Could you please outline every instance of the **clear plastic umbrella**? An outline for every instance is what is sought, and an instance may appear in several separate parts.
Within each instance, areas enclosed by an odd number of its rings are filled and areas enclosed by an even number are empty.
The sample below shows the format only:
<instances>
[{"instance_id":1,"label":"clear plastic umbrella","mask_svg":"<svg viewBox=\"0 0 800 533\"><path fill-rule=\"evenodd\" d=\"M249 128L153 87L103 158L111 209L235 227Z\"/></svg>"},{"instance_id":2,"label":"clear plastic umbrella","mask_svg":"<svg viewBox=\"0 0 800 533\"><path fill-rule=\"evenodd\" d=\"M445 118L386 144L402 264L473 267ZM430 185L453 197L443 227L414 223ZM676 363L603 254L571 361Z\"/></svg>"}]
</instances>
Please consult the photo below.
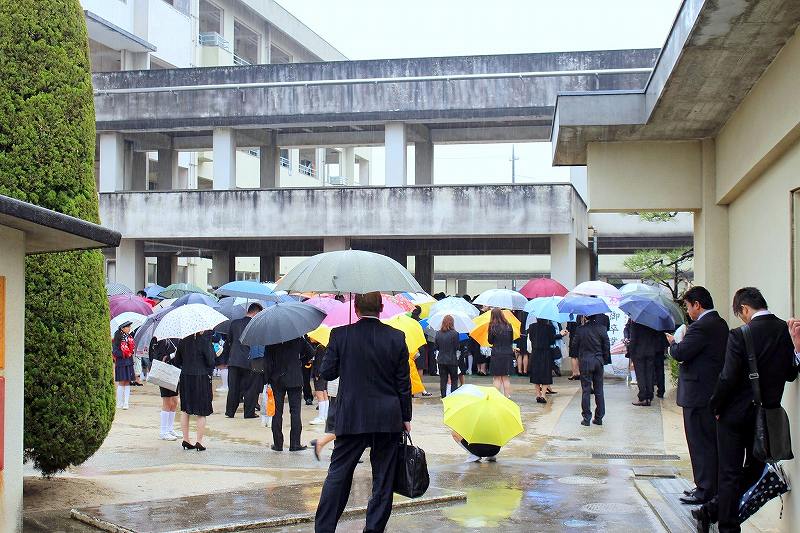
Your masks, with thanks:
<instances>
[{"instance_id":1,"label":"clear plastic umbrella","mask_svg":"<svg viewBox=\"0 0 800 533\"><path fill-rule=\"evenodd\" d=\"M452 297L447 297L433 304L430 309L430 314L438 314L442 312L456 312L464 314L473 319L479 316L480 312L476 307L461 297L451 296Z\"/></svg>"},{"instance_id":2,"label":"clear plastic umbrella","mask_svg":"<svg viewBox=\"0 0 800 533\"><path fill-rule=\"evenodd\" d=\"M471 317L465 314L454 311L443 311L432 315L428 319L428 325L433 329L437 331L441 330L442 324L444 317L449 316L453 318L455 330L459 333L468 333L476 327Z\"/></svg>"}]
</instances>

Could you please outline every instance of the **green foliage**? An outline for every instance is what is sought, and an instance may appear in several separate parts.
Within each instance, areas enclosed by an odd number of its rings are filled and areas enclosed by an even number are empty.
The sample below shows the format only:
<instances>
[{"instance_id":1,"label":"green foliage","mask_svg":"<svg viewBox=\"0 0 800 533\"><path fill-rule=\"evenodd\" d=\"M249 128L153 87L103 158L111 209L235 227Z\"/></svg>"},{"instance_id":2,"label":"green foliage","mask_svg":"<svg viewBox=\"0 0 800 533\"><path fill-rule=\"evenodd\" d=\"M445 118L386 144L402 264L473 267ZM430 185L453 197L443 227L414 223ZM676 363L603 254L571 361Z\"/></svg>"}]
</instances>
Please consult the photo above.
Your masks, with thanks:
<instances>
[{"instance_id":1,"label":"green foliage","mask_svg":"<svg viewBox=\"0 0 800 533\"><path fill-rule=\"evenodd\" d=\"M624 266L629 270L639 276L642 281L648 281L669 288L673 295L673 299L678 300L681 283L689 282L687 276L693 253L692 248L680 248L666 251L654 250L638 250L624 261Z\"/></svg>"},{"instance_id":2,"label":"green foliage","mask_svg":"<svg viewBox=\"0 0 800 533\"><path fill-rule=\"evenodd\" d=\"M99 221L94 172L95 124L85 19L78 0L0 0L0 193L93 222ZM98 448L109 431L114 412L114 396L102 254L96 251L31 256L26 264L25 455L47 476L88 459Z\"/></svg>"},{"instance_id":3,"label":"green foliage","mask_svg":"<svg viewBox=\"0 0 800 533\"><path fill-rule=\"evenodd\" d=\"M642 213L637 213L640 219L644 221L653 222L666 222L670 221L676 217L678 213L676 212L640 212Z\"/></svg>"},{"instance_id":4,"label":"green foliage","mask_svg":"<svg viewBox=\"0 0 800 533\"><path fill-rule=\"evenodd\" d=\"M670 379L673 385L677 385L679 374L679 362L672 358L673 357L668 357L667 360Z\"/></svg>"}]
</instances>

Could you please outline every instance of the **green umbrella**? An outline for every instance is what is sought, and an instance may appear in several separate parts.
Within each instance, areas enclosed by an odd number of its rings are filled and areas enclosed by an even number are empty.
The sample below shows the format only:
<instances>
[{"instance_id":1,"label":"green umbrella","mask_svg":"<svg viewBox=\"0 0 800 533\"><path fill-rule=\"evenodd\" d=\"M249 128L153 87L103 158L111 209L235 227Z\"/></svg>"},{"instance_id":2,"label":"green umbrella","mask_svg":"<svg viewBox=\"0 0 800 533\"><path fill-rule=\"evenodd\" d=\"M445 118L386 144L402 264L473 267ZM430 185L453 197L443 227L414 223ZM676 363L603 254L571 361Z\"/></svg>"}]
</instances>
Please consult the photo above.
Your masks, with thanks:
<instances>
[{"instance_id":1,"label":"green umbrella","mask_svg":"<svg viewBox=\"0 0 800 533\"><path fill-rule=\"evenodd\" d=\"M158 294L159 298L167 299L174 298L179 298L185 295L194 293L203 294L211 296L208 292L192 284L184 283L176 283L168 286Z\"/></svg>"}]
</instances>

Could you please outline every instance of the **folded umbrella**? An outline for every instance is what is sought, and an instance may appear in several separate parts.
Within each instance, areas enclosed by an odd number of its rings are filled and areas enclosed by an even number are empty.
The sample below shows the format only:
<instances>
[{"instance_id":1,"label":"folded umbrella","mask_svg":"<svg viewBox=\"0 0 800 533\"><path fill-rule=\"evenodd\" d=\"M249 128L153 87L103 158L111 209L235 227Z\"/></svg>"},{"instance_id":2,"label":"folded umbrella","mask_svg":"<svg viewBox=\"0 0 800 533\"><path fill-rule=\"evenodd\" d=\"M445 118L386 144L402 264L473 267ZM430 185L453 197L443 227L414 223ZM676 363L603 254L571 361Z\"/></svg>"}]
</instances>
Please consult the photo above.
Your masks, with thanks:
<instances>
[{"instance_id":1,"label":"folded umbrella","mask_svg":"<svg viewBox=\"0 0 800 533\"><path fill-rule=\"evenodd\" d=\"M510 440L524 431L519 406L494 388L468 384L461 387L443 399L444 409L444 423L460 435L468 442L472 444L485 444L503 446Z\"/></svg>"},{"instance_id":2,"label":"folded umbrella","mask_svg":"<svg viewBox=\"0 0 800 533\"><path fill-rule=\"evenodd\" d=\"M656 300L643 297L643 296L632 295L623 298L618 307L629 316L633 322L647 326L657 331L673 331L676 326L675 322L668 309Z\"/></svg>"},{"instance_id":3,"label":"folded umbrella","mask_svg":"<svg viewBox=\"0 0 800 533\"><path fill-rule=\"evenodd\" d=\"M109 297L109 308L112 319L125 312L133 312L147 316L153 314L153 308L141 297L130 294L123 294Z\"/></svg>"},{"instance_id":4,"label":"folded umbrella","mask_svg":"<svg viewBox=\"0 0 800 533\"><path fill-rule=\"evenodd\" d=\"M273 290L270 286L254 281L233 281L220 286L214 293L223 296L232 296L255 299L262 299L266 296L273 294Z\"/></svg>"},{"instance_id":5,"label":"folded umbrella","mask_svg":"<svg viewBox=\"0 0 800 533\"><path fill-rule=\"evenodd\" d=\"M169 310L154 329L153 336L158 339L171 338L181 339L197 333L209 330L213 330L215 326L227 320L225 316L208 306L201 304L187 304L180 307Z\"/></svg>"},{"instance_id":6,"label":"folded umbrella","mask_svg":"<svg viewBox=\"0 0 800 533\"><path fill-rule=\"evenodd\" d=\"M536 278L528 281L519 291L522 294L527 298L532 299L541 297L564 296L568 293L568 289L557 281L550 278Z\"/></svg>"},{"instance_id":7,"label":"folded umbrella","mask_svg":"<svg viewBox=\"0 0 800 533\"><path fill-rule=\"evenodd\" d=\"M516 310L522 310L528 302L527 298L523 295L516 291L505 289L490 289L480 294L473 302L476 305L480 305L497 308Z\"/></svg>"},{"instance_id":8,"label":"folded umbrella","mask_svg":"<svg viewBox=\"0 0 800 533\"><path fill-rule=\"evenodd\" d=\"M595 296L600 296L614 299L618 299L622 296L619 290L614 286L602 281L588 281L580 284L573 289L570 293L574 295Z\"/></svg>"},{"instance_id":9,"label":"folded umbrella","mask_svg":"<svg viewBox=\"0 0 800 533\"><path fill-rule=\"evenodd\" d=\"M480 312L475 306L461 297L451 296L443 299L435 303L430 307L429 314L431 315L443 312L456 312L464 314L474 319L479 316Z\"/></svg>"},{"instance_id":10,"label":"folded umbrella","mask_svg":"<svg viewBox=\"0 0 800 533\"><path fill-rule=\"evenodd\" d=\"M133 331L140 327L146 320L148 316L134 312L124 312L110 320L110 330L112 335L118 330L120 325L126 322L131 322L131 331Z\"/></svg>"},{"instance_id":11,"label":"folded umbrella","mask_svg":"<svg viewBox=\"0 0 800 533\"><path fill-rule=\"evenodd\" d=\"M132 295L133 291L126 286L120 283L111 282L106 284L106 291L108 297L119 295Z\"/></svg>"},{"instance_id":12,"label":"folded umbrella","mask_svg":"<svg viewBox=\"0 0 800 533\"><path fill-rule=\"evenodd\" d=\"M325 313L316 307L298 302L289 302L285 303L279 303L260 312L251 319L243 331L240 340L242 344L249 346L261 346L277 344L299 338L319 327L325 317Z\"/></svg>"},{"instance_id":13,"label":"folded umbrella","mask_svg":"<svg viewBox=\"0 0 800 533\"><path fill-rule=\"evenodd\" d=\"M429 325L432 329L437 331L441 330L443 320L445 316L452 316L454 323L454 329L459 333L468 333L476 328L472 319L467 315L453 311L451 312L444 311L430 316L427 320Z\"/></svg>"},{"instance_id":14,"label":"folded umbrella","mask_svg":"<svg viewBox=\"0 0 800 533\"><path fill-rule=\"evenodd\" d=\"M491 316L491 311L487 311L473 320L476 327L470 332L470 336L482 346L487 347L491 346L488 339ZM521 333L521 322L515 317L511 311L507 310L502 310L503 314L512 327L512 333L513 339L519 338Z\"/></svg>"},{"instance_id":15,"label":"folded umbrella","mask_svg":"<svg viewBox=\"0 0 800 533\"><path fill-rule=\"evenodd\" d=\"M595 298L587 296L566 296L557 306L560 312L587 316L606 313L610 312L610 308L604 300L600 298Z\"/></svg>"}]
</instances>

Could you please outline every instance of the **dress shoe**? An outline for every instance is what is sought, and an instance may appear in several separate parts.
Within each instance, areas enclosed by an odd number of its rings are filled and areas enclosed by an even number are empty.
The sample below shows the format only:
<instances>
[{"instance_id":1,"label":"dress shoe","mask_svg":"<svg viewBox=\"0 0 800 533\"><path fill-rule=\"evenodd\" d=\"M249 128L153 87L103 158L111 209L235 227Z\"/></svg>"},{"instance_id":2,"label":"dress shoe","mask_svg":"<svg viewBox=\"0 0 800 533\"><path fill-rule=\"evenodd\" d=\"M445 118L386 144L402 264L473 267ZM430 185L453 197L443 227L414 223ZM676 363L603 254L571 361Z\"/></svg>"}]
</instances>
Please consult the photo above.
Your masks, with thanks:
<instances>
[{"instance_id":1,"label":"dress shoe","mask_svg":"<svg viewBox=\"0 0 800 533\"><path fill-rule=\"evenodd\" d=\"M596 418L592 420L592 423L596 425L602 426L602 420Z\"/></svg>"},{"instance_id":2,"label":"dress shoe","mask_svg":"<svg viewBox=\"0 0 800 533\"><path fill-rule=\"evenodd\" d=\"M283 448L281 447L276 447L274 444L270 446L270 450L271 449L278 452L282 452L283 450Z\"/></svg>"},{"instance_id":3,"label":"dress shoe","mask_svg":"<svg viewBox=\"0 0 800 533\"><path fill-rule=\"evenodd\" d=\"M580 376L578 375L574 375L576 376L571 376L568 378L566 379L571 380L580 380Z\"/></svg>"},{"instance_id":4,"label":"dress shoe","mask_svg":"<svg viewBox=\"0 0 800 533\"><path fill-rule=\"evenodd\" d=\"M548 388L545 393L546 394L557 394L557 391L554 391Z\"/></svg>"},{"instance_id":5,"label":"dress shoe","mask_svg":"<svg viewBox=\"0 0 800 533\"><path fill-rule=\"evenodd\" d=\"M589 426L590 424L590 420L588 419L584 419L581 421L581 425L585 426Z\"/></svg>"},{"instance_id":6,"label":"dress shoe","mask_svg":"<svg viewBox=\"0 0 800 533\"><path fill-rule=\"evenodd\" d=\"M536 400L537 404L538 403L546 404L547 402L545 398L543 397L537 397Z\"/></svg>"},{"instance_id":7,"label":"dress shoe","mask_svg":"<svg viewBox=\"0 0 800 533\"><path fill-rule=\"evenodd\" d=\"M301 451L308 449L308 446L304 445L299 445L301 446L291 447L289 449L290 452Z\"/></svg>"},{"instance_id":8,"label":"dress shoe","mask_svg":"<svg viewBox=\"0 0 800 533\"><path fill-rule=\"evenodd\" d=\"M255 414L254 414L250 414L248 415L244 415L243 419L250 419L257 418L260 416Z\"/></svg>"},{"instance_id":9,"label":"dress shoe","mask_svg":"<svg viewBox=\"0 0 800 533\"><path fill-rule=\"evenodd\" d=\"M194 446L197 451L204 451L207 449L201 443L197 442Z\"/></svg>"},{"instance_id":10,"label":"dress shoe","mask_svg":"<svg viewBox=\"0 0 800 533\"><path fill-rule=\"evenodd\" d=\"M694 496L697 490L697 487L695 487L689 490L684 490L683 493L686 496Z\"/></svg>"},{"instance_id":11,"label":"dress shoe","mask_svg":"<svg viewBox=\"0 0 800 533\"><path fill-rule=\"evenodd\" d=\"M680 497L679 499L682 504L689 505L701 505L707 502L707 499L698 498L696 495Z\"/></svg>"},{"instance_id":12,"label":"dress shoe","mask_svg":"<svg viewBox=\"0 0 800 533\"><path fill-rule=\"evenodd\" d=\"M632 405L637 406L651 406L651 401L649 400L641 400L643 401L633 402L632 401Z\"/></svg>"},{"instance_id":13,"label":"dress shoe","mask_svg":"<svg viewBox=\"0 0 800 533\"><path fill-rule=\"evenodd\" d=\"M707 533L710 531L710 527L711 521L709 515L704 507L700 507L691 511L692 516L697 520L696 527L696 531L699 533Z\"/></svg>"},{"instance_id":14,"label":"dress shoe","mask_svg":"<svg viewBox=\"0 0 800 533\"><path fill-rule=\"evenodd\" d=\"M195 449L195 446L191 444L184 440L182 443L182 448L185 450Z\"/></svg>"}]
</instances>

